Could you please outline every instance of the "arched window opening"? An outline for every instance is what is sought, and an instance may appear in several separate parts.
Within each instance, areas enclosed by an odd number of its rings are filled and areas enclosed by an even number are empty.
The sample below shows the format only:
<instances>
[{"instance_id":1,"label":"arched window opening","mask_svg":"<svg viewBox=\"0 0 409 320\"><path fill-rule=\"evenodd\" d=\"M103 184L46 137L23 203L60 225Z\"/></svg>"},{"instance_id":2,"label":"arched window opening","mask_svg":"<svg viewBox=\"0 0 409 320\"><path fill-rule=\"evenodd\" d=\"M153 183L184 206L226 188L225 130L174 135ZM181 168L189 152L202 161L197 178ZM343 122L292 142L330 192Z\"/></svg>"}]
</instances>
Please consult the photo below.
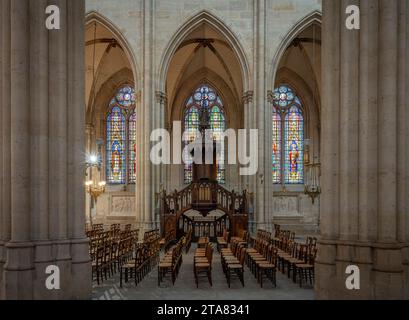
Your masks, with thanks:
<instances>
[{"instance_id":1,"label":"arched window opening","mask_svg":"<svg viewBox=\"0 0 409 320\"><path fill-rule=\"evenodd\" d=\"M136 124L135 103L135 90L130 86L125 86L116 92L110 103L107 115L106 158L106 170L107 182L112 185L130 184L135 183L136 177Z\"/></svg>"},{"instance_id":2,"label":"arched window opening","mask_svg":"<svg viewBox=\"0 0 409 320\"><path fill-rule=\"evenodd\" d=\"M291 88L286 85L280 85L274 92L272 119L272 164L273 184L299 185L304 183L304 119L302 106L300 101Z\"/></svg>"},{"instance_id":3,"label":"arched window opening","mask_svg":"<svg viewBox=\"0 0 409 320\"><path fill-rule=\"evenodd\" d=\"M222 101L216 91L207 85L201 85L189 99L185 107L184 126L185 132L188 132L188 142L185 142L185 146L196 139L199 128L200 113L206 110L209 115L208 124L212 133L214 141L221 142L222 134L226 129L226 120ZM225 166L224 162L225 154L225 148L223 142L219 161L217 164L217 181L221 184L225 184ZM190 160L186 161L184 171L184 183L188 184L192 182L192 161L189 155L185 154L185 158Z\"/></svg>"}]
</instances>

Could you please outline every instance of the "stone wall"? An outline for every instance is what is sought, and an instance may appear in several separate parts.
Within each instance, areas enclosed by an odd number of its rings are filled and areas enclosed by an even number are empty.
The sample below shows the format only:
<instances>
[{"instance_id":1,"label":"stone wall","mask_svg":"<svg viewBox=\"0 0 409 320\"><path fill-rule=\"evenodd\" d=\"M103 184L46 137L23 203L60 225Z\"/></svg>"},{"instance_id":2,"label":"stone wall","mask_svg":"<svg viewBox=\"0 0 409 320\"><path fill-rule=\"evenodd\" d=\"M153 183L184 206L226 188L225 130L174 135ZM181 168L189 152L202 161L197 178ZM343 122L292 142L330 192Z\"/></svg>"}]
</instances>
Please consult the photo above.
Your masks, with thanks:
<instances>
[{"instance_id":1,"label":"stone wall","mask_svg":"<svg viewBox=\"0 0 409 320\"><path fill-rule=\"evenodd\" d=\"M170 50L183 34L184 30L197 21L214 25L230 40L235 49L241 56L243 83L242 94L246 97L243 101L245 113L244 128L259 128L259 173L255 177L243 178L233 183L233 187L248 187L255 194L253 223L259 227L267 227L275 217L273 195L274 188L270 179L260 178L271 176L271 157L269 151L271 147L271 121L271 110L266 93L274 89L275 73L283 53L292 37L310 22L315 13L319 15L321 8L321 0L256 0L210 0L205 2L197 0L122 0L120 6L109 0L86 0L86 11L100 16L110 22L122 35L129 47L133 61L136 91L141 93L141 98L137 108L140 114L138 145L142 145L142 156L138 165L142 172L137 181L135 208L138 222L149 227L155 221L154 194L159 188L160 183L168 180L173 190L175 180L180 178L180 170L173 170L172 166L159 168L153 167L147 158L149 154L149 134L152 128L167 127L165 115L166 97L165 87L167 64L170 60ZM316 206L303 206L303 196L297 196L304 222L312 223L318 220Z\"/></svg>"}]
</instances>

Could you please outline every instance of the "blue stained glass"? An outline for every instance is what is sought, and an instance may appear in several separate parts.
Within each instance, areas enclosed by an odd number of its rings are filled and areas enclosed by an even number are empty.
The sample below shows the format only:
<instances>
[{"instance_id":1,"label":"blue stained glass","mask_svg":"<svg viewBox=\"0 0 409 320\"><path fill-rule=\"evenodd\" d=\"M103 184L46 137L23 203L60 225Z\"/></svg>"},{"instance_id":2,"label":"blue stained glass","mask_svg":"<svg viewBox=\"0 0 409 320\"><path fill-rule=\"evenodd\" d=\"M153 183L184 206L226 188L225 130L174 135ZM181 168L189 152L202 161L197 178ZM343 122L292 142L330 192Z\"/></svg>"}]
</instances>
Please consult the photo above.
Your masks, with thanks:
<instances>
[{"instance_id":1,"label":"blue stained glass","mask_svg":"<svg viewBox=\"0 0 409 320\"><path fill-rule=\"evenodd\" d=\"M117 92L111 100L107 117L106 156L106 179L109 184L116 184L135 183L136 177L136 125L135 102L136 98L134 88L130 86L123 86Z\"/></svg>"},{"instance_id":2,"label":"blue stained glass","mask_svg":"<svg viewBox=\"0 0 409 320\"><path fill-rule=\"evenodd\" d=\"M272 158L272 164L273 184L280 184L282 175L281 172L281 167L282 137L281 133L282 129L281 122L281 115L277 109L273 106L273 112L272 127L273 131L272 138L272 151L273 149Z\"/></svg>"},{"instance_id":3,"label":"blue stained glass","mask_svg":"<svg viewBox=\"0 0 409 320\"><path fill-rule=\"evenodd\" d=\"M136 113L134 112L130 117L128 123L128 129L129 151L128 149L129 155L129 166L128 170L129 178L129 183L134 184L136 181L136 157L137 153L136 144Z\"/></svg>"},{"instance_id":4,"label":"blue stained glass","mask_svg":"<svg viewBox=\"0 0 409 320\"><path fill-rule=\"evenodd\" d=\"M107 181L111 184L124 184L126 177L126 166L125 162L126 142L126 119L124 114L119 107L113 107L107 118L107 146L106 150L107 158L106 166L107 170Z\"/></svg>"},{"instance_id":5,"label":"blue stained glass","mask_svg":"<svg viewBox=\"0 0 409 320\"><path fill-rule=\"evenodd\" d=\"M197 107L193 106L189 109L188 109L185 115L185 130L188 134L187 138L190 144L196 139L199 128L199 112ZM185 163L184 176L184 182L187 184L191 183L193 178L192 173L193 161L191 156L188 151L189 150L184 150L184 158L186 159Z\"/></svg>"},{"instance_id":6,"label":"blue stained glass","mask_svg":"<svg viewBox=\"0 0 409 320\"><path fill-rule=\"evenodd\" d=\"M221 137L221 133L226 130L226 123L223 108L222 100L212 88L206 85L201 85L188 100L186 108L184 121L185 131L189 132L189 141L193 141L196 139L197 131L199 128L199 111L205 108L208 109L210 115L209 124L213 134L213 139L219 141ZM224 162L225 152L224 147L221 151L220 161L217 164L217 179L219 183L224 184L225 182L225 167ZM188 161L186 162L184 170L184 181L187 185L192 182L192 162ZM186 155L184 156L190 158Z\"/></svg>"},{"instance_id":7,"label":"blue stained glass","mask_svg":"<svg viewBox=\"0 0 409 320\"><path fill-rule=\"evenodd\" d=\"M116 100L119 105L123 107L127 108L131 107L135 105L135 100L136 100L134 88L127 86L122 88L121 88L116 95Z\"/></svg>"},{"instance_id":8,"label":"blue stained glass","mask_svg":"<svg viewBox=\"0 0 409 320\"><path fill-rule=\"evenodd\" d=\"M285 85L280 85L274 92L272 116L272 161L273 183L280 184L283 182L286 184L304 184L304 118L302 113L300 100L295 94L292 89Z\"/></svg>"},{"instance_id":9,"label":"blue stained glass","mask_svg":"<svg viewBox=\"0 0 409 320\"><path fill-rule=\"evenodd\" d=\"M294 102L295 96L292 90L287 86L281 86L275 90L274 93L274 104L276 107L280 107L284 108L289 106Z\"/></svg>"},{"instance_id":10,"label":"blue stained glass","mask_svg":"<svg viewBox=\"0 0 409 320\"><path fill-rule=\"evenodd\" d=\"M297 106L292 106L286 114L285 123L285 184L302 184L304 180L304 127L302 112L300 110Z\"/></svg>"}]
</instances>

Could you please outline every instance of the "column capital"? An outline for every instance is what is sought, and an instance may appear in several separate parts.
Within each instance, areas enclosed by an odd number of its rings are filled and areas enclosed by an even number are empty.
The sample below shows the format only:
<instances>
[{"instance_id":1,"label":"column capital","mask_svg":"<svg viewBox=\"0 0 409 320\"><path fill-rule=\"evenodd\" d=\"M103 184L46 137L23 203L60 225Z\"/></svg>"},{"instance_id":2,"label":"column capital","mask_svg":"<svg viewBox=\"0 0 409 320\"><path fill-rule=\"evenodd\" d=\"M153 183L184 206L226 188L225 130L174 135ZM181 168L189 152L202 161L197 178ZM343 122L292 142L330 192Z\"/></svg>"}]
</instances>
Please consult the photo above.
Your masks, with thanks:
<instances>
[{"instance_id":1,"label":"column capital","mask_svg":"<svg viewBox=\"0 0 409 320\"><path fill-rule=\"evenodd\" d=\"M274 101L274 92L272 90L268 90L267 93L267 101L272 104Z\"/></svg>"},{"instance_id":2,"label":"column capital","mask_svg":"<svg viewBox=\"0 0 409 320\"><path fill-rule=\"evenodd\" d=\"M242 96L243 102L244 104L248 104L253 102L254 92L255 91L246 91L245 93L244 91L243 98Z\"/></svg>"},{"instance_id":3,"label":"column capital","mask_svg":"<svg viewBox=\"0 0 409 320\"><path fill-rule=\"evenodd\" d=\"M89 135L95 134L95 128L94 124L86 124L85 127L86 134Z\"/></svg>"},{"instance_id":4,"label":"column capital","mask_svg":"<svg viewBox=\"0 0 409 320\"><path fill-rule=\"evenodd\" d=\"M135 103L140 103L141 101L142 96L142 92L140 91L139 91L135 93Z\"/></svg>"},{"instance_id":5,"label":"column capital","mask_svg":"<svg viewBox=\"0 0 409 320\"><path fill-rule=\"evenodd\" d=\"M167 104L168 100L166 93L164 93L160 91L156 91L156 93L155 94L157 103L158 103L162 105L163 105Z\"/></svg>"}]
</instances>

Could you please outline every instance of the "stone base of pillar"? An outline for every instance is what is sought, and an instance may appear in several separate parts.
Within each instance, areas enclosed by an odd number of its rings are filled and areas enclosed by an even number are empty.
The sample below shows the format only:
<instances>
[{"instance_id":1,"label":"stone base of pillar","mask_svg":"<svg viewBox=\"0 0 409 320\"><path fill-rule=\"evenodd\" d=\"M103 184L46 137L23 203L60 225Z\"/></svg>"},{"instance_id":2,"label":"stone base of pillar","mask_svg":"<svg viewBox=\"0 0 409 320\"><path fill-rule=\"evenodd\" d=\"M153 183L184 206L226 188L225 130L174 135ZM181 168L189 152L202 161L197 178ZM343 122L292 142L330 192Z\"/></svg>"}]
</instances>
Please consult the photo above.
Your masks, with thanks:
<instances>
[{"instance_id":1,"label":"stone base of pillar","mask_svg":"<svg viewBox=\"0 0 409 320\"><path fill-rule=\"evenodd\" d=\"M49 241L28 243L10 243L6 244L7 256L7 261L1 274L0 299L15 300L57 300L90 299L92 291L91 264L88 249L89 251L88 239L79 239L81 240L69 241L70 240L53 242ZM55 266L59 268L60 289L53 289L47 288L46 283L47 278L52 275L46 273L48 266Z\"/></svg>"},{"instance_id":2,"label":"stone base of pillar","mask_svg":"<svg viewBox=\"0 0 409 320\"><path fill-rule=\"evenodd\" d=\"M34 266L33 261L34 245L30 242L10 242L5 244L6 256L6 263L5 263L2 275L2 283L0 297L7 300L28 300L32 299L33 288Z\"/></svg>"},{"instance_id":3,"label":"stone base of pillar","mask_svg":"<svg viewBox=\"0 0 409 320\"><path fill-rule=\"evenodd\" d=\"M70 299L81 300L90 299L92 292L92 265L89 254L89 239L77 239L71 241L71 254L72 258L71 275L72 273L71 286Z\"/></svg>"},{"instance_id":4,"label":"stone base of pillar","mask_svg":"<svg viewBox=\"0 0 409 320\"><path fill-rule=\"evenodd\" d=\"M1 275L3 271L4 265L6 260L5 247L5 243L4 241L0 241L0 275ZM1 276L0 277L0 288L1 286L2 279Z\"/></svg>"},{"instance_id":5,"label":"stone base of pillar","mask_svg":"<svg viewBox=\"0 0 409 320\"><path fill-rule=\"evenodd\" d=\"M405 256L409 248L409 244L387 244L365 243L349 243L334 241L320 241L318 249L318 254L315 271L317 277L315 285L316 299L335 299L348 300L371 299L386 299L393 300L408 299L408 267ZM348 266L356 266L359 268L360 290L349 290L346 285L348 276L346 272Z\"/></svg>"}]
</instances>

